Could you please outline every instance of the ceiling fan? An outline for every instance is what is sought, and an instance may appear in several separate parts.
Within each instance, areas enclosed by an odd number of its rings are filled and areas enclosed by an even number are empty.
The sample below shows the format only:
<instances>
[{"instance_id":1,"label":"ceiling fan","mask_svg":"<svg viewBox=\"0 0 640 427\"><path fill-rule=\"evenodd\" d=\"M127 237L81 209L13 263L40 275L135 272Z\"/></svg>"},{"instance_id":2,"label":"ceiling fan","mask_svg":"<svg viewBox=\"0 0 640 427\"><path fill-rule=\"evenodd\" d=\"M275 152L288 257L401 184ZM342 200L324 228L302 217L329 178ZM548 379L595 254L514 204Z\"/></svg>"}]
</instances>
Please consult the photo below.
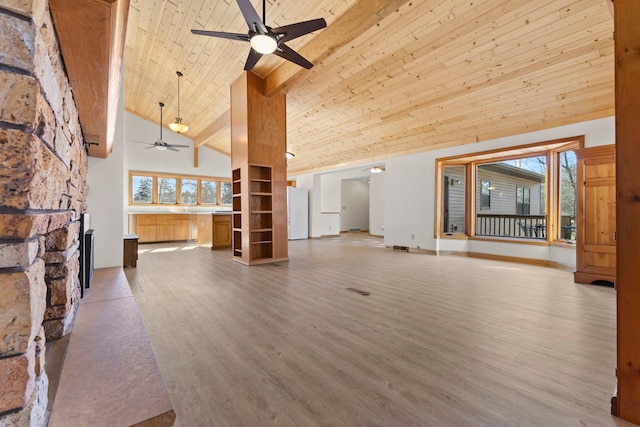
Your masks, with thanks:
<instances>
[{"instance_id":1,"label":"ceiling fan","mask_svg":"<svg viewBox=\"0 0 640 427\"><path fill-rule=\"evenodd\" d=\"M307 69L313 68L313 64L284 43L327 26L326 21L322 18L292 24L276 28L272 28L266 25L266 0L263 0L263 19L261 20L257 12L249 0L236 0L239 7L249 28L248 34L199 30L191 29L193 34L250 42L251 49L244 67L246 71L251 70L263 55L272 53Z\"/></svg>"},{"instance_id":2,"label":"ceiling fan","mask_svg":"<svg viewBox=\"0 0 640 427\"><path fill-rule=\"evenodd\" d=\"M164 151L164 150L179 151L176 147L189 147L189 145L171 144L167 143L162 140L162 109L165 103L159 102L160 110L160 138L153 143L146 142L140 141L131 141L133 142L145 144L150 145L147 149L152 148L156 148L156 149Z\"/></svg>"}]
</instances>

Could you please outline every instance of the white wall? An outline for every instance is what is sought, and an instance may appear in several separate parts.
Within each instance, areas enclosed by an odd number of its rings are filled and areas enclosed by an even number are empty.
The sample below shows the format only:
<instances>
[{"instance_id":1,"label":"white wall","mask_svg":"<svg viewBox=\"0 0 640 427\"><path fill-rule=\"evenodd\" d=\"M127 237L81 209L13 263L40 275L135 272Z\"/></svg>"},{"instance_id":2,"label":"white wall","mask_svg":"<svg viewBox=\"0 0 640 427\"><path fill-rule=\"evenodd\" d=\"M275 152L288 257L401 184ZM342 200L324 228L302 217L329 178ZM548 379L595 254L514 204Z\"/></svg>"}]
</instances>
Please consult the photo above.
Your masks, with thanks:
<instances>
[{"instance_id":1,"label":"white wall","mask_svg":"<svg viewBox=\"0 0 640 427\"><path fill-rule=\"evenodd\" d=\"M575 264L575 250L571 248L564 248L471 240L438 239L434 238L435 160L439 158L569 137L584 135L586 147L615 143L615 124L614 117L602 119L473 144L433 151L392 159L386 160L386 192L385 245L391 246L395 245L447 251L464 251L556 261L565 264Z\"/></svg>"},{"instance_id":2,"label":"white wall","mask_svg":"<svg viewBox=\"0 0 640 427\"><path fill-rule=\"evenodd\" d=\"M435 198L435 161L439 158L584 135L586 147L615 144L615 117L601 119L477 143L426 152L412 155L385 160L386 172L370 176L370 231L374 234L384 234L386 246L405 246L438 251L473 252L553 261L567 265L575 265L575 248L529 245L522 244L458 239L438 239L434 238ZM298 182L305 182L315 204L310 213L311 237L318 237L337 233L335 228L339 223L339 218L326 212L335 212L341 201L339 181L361 176L367 165L357 167L297 177Z\"/></svg>"},{"instance_id":3,"label":"white wall","mask_svg":"<svg viewBox=\"0 0 640 427\"><path fill-rule=\"evenodd\" d=\"M331 172L294 176L287 177L296 180L296 186L303 186L310 190L310 237L317 238L323 236L336 235L340 232L341 222L341 184L343 180L351 180L358 179L367 181L372 175L367 169L371 166L363 165L358 167ZM384 185L377 185L369 190L370 196L378 200L384 200ZM379 214L377 221L380 222L384 214ZM377 227L384 228L383 224Z\"/></svg>"},{"instance_id":4,"label":"white wall","mask_svg":"<svg viewBox=\"0 0 640 427\"><path fill-rule=\"evenodd\" d=\"M159 127L157 123L147 121L124 111L124 95L121 91L113 150L107 159L89 158L88 181L90 190L87 202L89 212L92 216L92 227L96 230L95 239L96 245L95 268L121 266L123 259L123 235L127 233L128 225L128 212L134 211L181 210L177 207L141 207L129 208L128 203L128 180L129 170L208 176L228 179L231 175L230 157L207 148L199 148L199 168L193 168L193 141L185 136L174 133L167 129L163 129L163 140L168 143L189 145L178 152L146 149L147 145L131 142L135 140L153 143L159 136ZM189 211L212 210L209 208L193 208Z\"/></svg>"},{"instance_id":5,"label":"white wall","mask_svg":"<svg viewBox=\"0 0 640 427\"><path fill-rule=\"evenodd\" d=\"M122 190L125 185L124 180L124 147L125 133L124 106L124 94L121 88L120 99L117 114L112 152L107 159L103 159L92 157L88 157L88 169L87 180L89 187L89 193L87 199L87 212L91 214L91 226L95 231L95 238L94 268L122 266L123 258L123 237L124 231L122 227L124 215L124 208Z\"/></svg>"},{"instance_id":6,"label":"white wall","mask_svg":"<svg viewBox=\"0 0 640 427\"><path fill-rule=\"evenodd\" d=\"M150 172L164 172L180 174L199 175L227 178L231 178L231 161L230 157L204 147L199 147L199 168L193 168L193 141L187 137L173 132L168 129L163 129L163 139L166 143L188 145L188 147L180 148L178 152L168 150L164 151L157 150L145 144L133 142L138 141L153 143L160 137L160 131L158 123L150 122L130 113L125 112L125 128L126 138L125 145L126 167L127 171L132 170Z\"/></svg>"},{"instance_id":7,"label":"white wall","mask_svg":"<svg viewBox=\"0 0 640 427\"><path fill-rule=\"evenodd\" d=\"M386 177L386 173L379 173L377 174L371 174L369 182L369 233L376 236L384 236L385 212L385 203L384 194Z\"/></svg>"},{"instance_id":8,"label":"white wall","mask_svg":"<svg viewBox=\"0 0 640 427\"><path fill-rule=\"evenodd\" d=\"M340 226L340 231L348 231L354 229L369 230L369 183L365 180L342 180L341 187L341 203Z\"/></svg>"},{"instance_id":9,"label":"white wall","mask_svg":"<svg viewBox=\"0 0 640 427\"><path fill-rule=\"evenodd\" d=\"M205 176L219 178L231 178L231 161L230 157L207 148L203 147L198 148L199 159L197 168L194 167L193 158L193 141L182 134L175 133L164 127L162 133L162 140L170 144L187 145L187 147L178 148L178 152L167 150L163 151L153 148L149 145L137 142L138 141L153 143L160 137L160 129L158 123L148 121L125 111L125 175L124 180L125 186L122 193L124 206L127 213L136 212L184 212L185 207L164 205L148 206L129 206L128 183L129 171L148 172L160 172L177 174ZM211 211L212 207L204 207L190 206L188 212ZM128 230L128 215L124 216L123 229ZM223 210L229 210L226 206Z\"/></svg>"}]
</instances>

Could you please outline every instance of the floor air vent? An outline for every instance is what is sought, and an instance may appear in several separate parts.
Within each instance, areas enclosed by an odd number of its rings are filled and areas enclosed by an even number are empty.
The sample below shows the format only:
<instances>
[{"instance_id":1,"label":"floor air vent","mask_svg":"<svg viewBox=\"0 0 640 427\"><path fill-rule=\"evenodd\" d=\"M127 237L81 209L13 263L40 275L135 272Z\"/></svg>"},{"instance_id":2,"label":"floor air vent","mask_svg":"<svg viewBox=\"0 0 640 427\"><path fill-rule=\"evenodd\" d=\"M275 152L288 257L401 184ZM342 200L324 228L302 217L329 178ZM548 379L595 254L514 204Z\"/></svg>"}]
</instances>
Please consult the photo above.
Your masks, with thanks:
<instances>
[{"instance_id":1,"label":"floor air vent","mask_svg":"<svg viewBox=\"0 0 640 427\"><path fill-rule=\"evenodd\" d=\"M352 232L361 232L361 228L351 228L347 231Z\"/></svg>"},{"instance_id":2,"label":"floor air vent","mask_svg":"<svg viewBox=\"0 0 640 427\"><path fill-rule=\"evenodd\" d=\"M394 245L393 248L393 250L403 251L407 252L409 251L409 247L405 246L400 246Z\"/></svg>"},{"instance_id":3,"label":"floor air vent","mask_svg":"<svg viewBox=\"0 0 640 427\"><path fill-rule=\"evenodd\" d=\"M346 288L346 290L357 293L361 295L366 296L370 295L370 292L360 290L353 288Z\"/></svg>"}]
</instances>

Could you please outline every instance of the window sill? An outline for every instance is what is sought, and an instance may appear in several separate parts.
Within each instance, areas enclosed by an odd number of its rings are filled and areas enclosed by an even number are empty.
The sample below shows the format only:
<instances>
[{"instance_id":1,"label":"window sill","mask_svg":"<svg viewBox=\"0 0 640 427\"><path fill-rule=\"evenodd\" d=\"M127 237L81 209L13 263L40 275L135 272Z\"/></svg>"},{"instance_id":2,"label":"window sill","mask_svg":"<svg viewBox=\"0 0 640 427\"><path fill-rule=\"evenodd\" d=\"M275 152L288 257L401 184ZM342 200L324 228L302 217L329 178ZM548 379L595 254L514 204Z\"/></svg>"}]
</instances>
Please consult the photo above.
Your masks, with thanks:
<instances>
[{"instance_id":1,"label":"window sill","mask_svg":"<svg viewBox=\"0 0 640 427\"><path fill-rule=\"evenodd\" d=\"M469 236L466 234L458 233L460 234L442 234L436 237L437 238L443 239L462 240L468 240Z\"/></svg>"},{"instance_id":2,"label":"window sill","mask_svg":"<svg viewBox=\"0 0 640 427\"><path fill-rule=\"evenodd\" d=\"M551 242L550 246L557 247L574 249L576 248L576 244L575 242L557 241L553 241L555 242Z\"/></svg>"},{"instance_id":3,"label":"window sill","mask_svg":"<svg viewBox=\"0 0 640 427\"><path fill-rule=\"evenodd\" d=\"M529 245L546 246L550 246L550 242L540 239L533 239L521 238L517 239L505 237L493 237L475 236L473 237L469 237L469 240L481 241L492 242L504 243L517 244Z\"/></svg>"}]
</instances>

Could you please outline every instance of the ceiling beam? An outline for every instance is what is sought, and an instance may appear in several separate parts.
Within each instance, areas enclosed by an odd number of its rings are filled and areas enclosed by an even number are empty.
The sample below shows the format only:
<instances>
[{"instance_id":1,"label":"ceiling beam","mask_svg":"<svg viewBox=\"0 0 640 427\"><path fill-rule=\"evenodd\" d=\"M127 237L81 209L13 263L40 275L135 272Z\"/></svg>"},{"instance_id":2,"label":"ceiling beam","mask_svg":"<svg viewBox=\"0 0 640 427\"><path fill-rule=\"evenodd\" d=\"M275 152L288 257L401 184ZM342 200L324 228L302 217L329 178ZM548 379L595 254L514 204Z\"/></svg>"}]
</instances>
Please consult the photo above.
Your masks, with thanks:
<instances>
[{"instance_id":1,"label":"ceiling beam","mask_svg":"<svg viewBox=\"0 0 640 427\"><path fill-rule=\"evenodd\" d=\"M213 122L208 125L205 129L198 134L194 136L194 148L196 148L205 145L206 141L218 132L228 127L230 123L230 112L231 111L227 110Z\"/></svg>"},{"instance_id":2,"label":"ceiling beam","mask_svg":"<svg viewBox=\"0 0 640 427\"><path fill-rule=\"evenodd\" d=\"M50 0L50 6L66 68L74 95L84 137L86 143L90 142L87 149L89 156L107 158L112 149L120 90L122 63L129 5L130 0Z\"/></svg>"},{"instance_id":3,"label":"ceiling beam","mask_svg":"<svg viewBox=\"0 0 640 427\"><path fill-rule=\"evenodd\" d=\"M376 25L382 20L397 10L410 0L360 0L300 49L299 53L313 63L321 62L333 53L351 42L360 35ZM290 87L300 78L304 76L304 69L288 61L286 61L268 75L265 81L265 96L271 96L281 90L285 91Z\"/></svg>"},{"instance_id":4,"label":"ceiling beam","mask_svg":"<svg viewBox=\"0 0 640 427\"><path fill-rule=\"evenodd\" d=\"M320 62L339 49L351 42L363 32L378 24L382 20L397 10L410 0L359 0L345 13L339 17L327 28L323 30L301 49L300 53L314 63ZM300 78L304 76L305 69L288 61L284 61L281 65L269 74L265 80L265 87L264 92L265 96L271 96L279 91L288 89ZM227 109L223 114L200 133L194 137L194 147L204 146L209 138L230 124L230 113Z\"/></svg>"}]
</instances>

